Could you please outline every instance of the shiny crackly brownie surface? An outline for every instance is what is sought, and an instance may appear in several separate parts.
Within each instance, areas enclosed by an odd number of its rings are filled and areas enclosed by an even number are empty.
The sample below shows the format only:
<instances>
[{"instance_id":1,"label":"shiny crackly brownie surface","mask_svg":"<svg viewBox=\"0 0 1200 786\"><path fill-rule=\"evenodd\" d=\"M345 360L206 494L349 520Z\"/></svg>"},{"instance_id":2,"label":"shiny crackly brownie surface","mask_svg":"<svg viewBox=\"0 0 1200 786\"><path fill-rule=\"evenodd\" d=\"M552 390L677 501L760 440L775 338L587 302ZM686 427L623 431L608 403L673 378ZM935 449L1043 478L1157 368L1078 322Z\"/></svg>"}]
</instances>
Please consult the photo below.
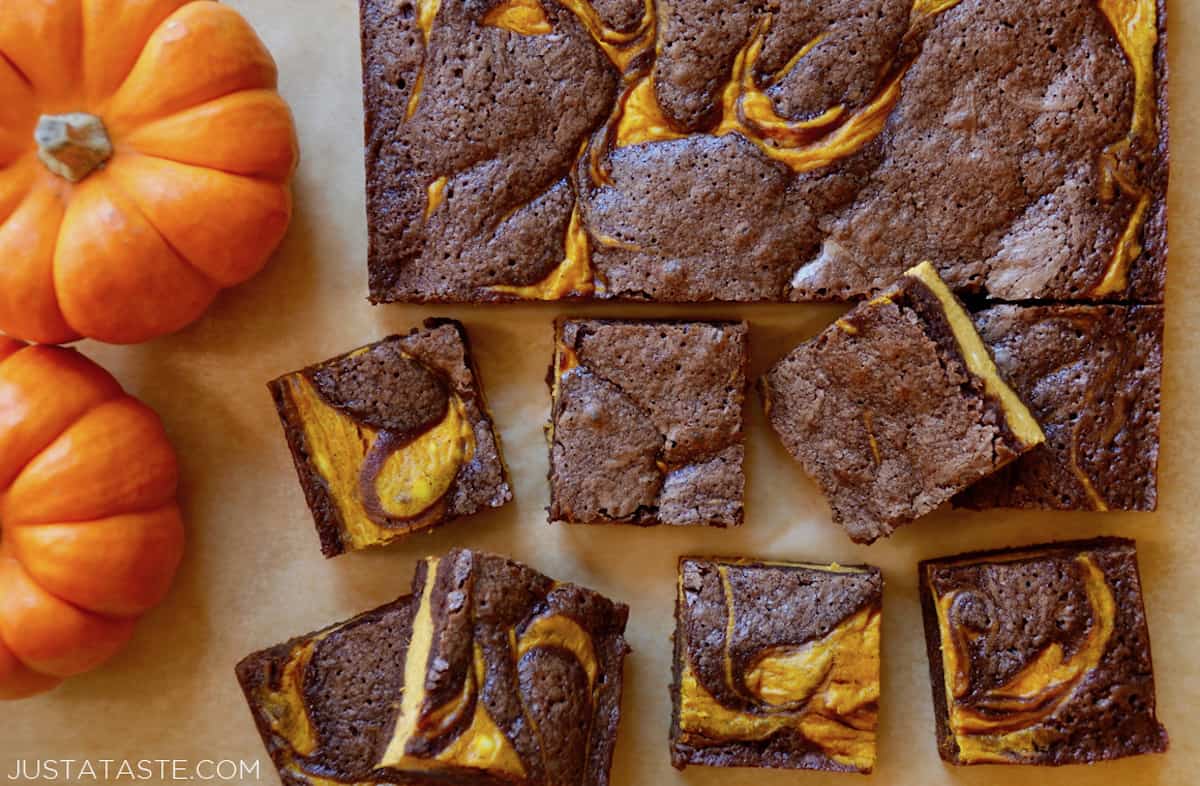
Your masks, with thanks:
<instances>
[{"instance_id":1,"label":"shiny crackly brownie surface","mask_svg":"<svg viewBox=\"0 0 1200 786\"><path fill-rule=\"evenodd\" d=\"M871 542L929 512L965 488L1043 442L1045 436L1025 404L1004 381L965 310L929 265L917 266L885 293L857 306L815 338L802 344L780 361L760 381L769 423L789 452L820 487L830 504L834 518L856 542Z\"/></svg>"},{"instance_id":2,"label":"shiny crackly brownie surface","mask_svg":"<svg viewBox=\"0 0 1200 786\"><path fill-rule=\"evenodd\" d=\"M974 316L981 335L991 348L1001 372L1026 401L1046 432L1047 442L961 494L954 503L969 508L1005 507L1097 510L1154 510L1157 504L1157 466L1162 363L1163 311L1162 306L1003 305L987 308Z\"/></svg>"},{"instance_id":3,"label":"shiny crackly brownie surface","mask_svg":"<svg viewBox=\"0 0 1200 786\"><path fill-rule=\"evenodd\" d=\"M553 406L550 439L551 520L578 523L612 523L734 526L742 523L744 482L743 408L748 350L746 323L565 320L556 325L556 355L551 374Z\"/></svg>"},{"instance_id":4,"label":"shiny crackly brownie surface","mask_svg":"<svg viewBox=\"0 0 1200 786\"><path fill-rule=\"evenodd\" d=\"M927 561L920 566L920 588L925 615L941 755L952 763L1078 763L1165 750L1168 737L1155 718L1154 679L1133 541L1104 538Z\"/></svg>"},{"instance_id":5,"label":"shiny crackly brownie surface","mask_svg":"<svg viewBox=\"0 0 1200 786\"><path fill-rule=\"evenodd\" d=\"M405 336L394 336L269 383L327 556L386 542L485 507L502 505L510 496L500 452L469 361L462 329L457 323L434 322Z\"/></svg>"},{"instance_id":6,"label":"shiny crackly brownie surface","mask_svg":"<svg viewBox=\"0 0 1200 786\"><path fill-rule=\"evenodd\" d=\"M622 636L628 609L586 589L555 581L502 557L456 549L441 559L427 558L418 569L412 596L334 627L246 658L237 670L268 748L285 782L318 786L333 782L371 784L431 782L485 784L518 782L551 786L606 786L619 715L622 663L628 649Z\"/></svg>"},{"instance_id":7,"label":"shiny crackly brownie surface","mask_svg":"<svg viewBox=\"0 0 1200 786\"><path fill-rule=\"evenodd\" d=\"M755 562L751 560L682 558L679 566L673 695L672 762L679 769L689 764L869 771L873 768L880 682L879 637L883 579L875 568Z\"/></svg>"},{"instance_id":8,"label":"shiny crackly brownie surface","mask_svg":"<svg viewBox=\"0 0 1200 786\"><path fill-rule=\"evenodd\" d=\"M689 0L658 4L634 0L362 0L372 299L462 301L580 296L673 301L842 299L875 293L920 259L932 258L953 288L1003 298L1161 300L1165 257L1165 55L1155 0L849 0L834 3Z\"/></svg>"}]
</instances>

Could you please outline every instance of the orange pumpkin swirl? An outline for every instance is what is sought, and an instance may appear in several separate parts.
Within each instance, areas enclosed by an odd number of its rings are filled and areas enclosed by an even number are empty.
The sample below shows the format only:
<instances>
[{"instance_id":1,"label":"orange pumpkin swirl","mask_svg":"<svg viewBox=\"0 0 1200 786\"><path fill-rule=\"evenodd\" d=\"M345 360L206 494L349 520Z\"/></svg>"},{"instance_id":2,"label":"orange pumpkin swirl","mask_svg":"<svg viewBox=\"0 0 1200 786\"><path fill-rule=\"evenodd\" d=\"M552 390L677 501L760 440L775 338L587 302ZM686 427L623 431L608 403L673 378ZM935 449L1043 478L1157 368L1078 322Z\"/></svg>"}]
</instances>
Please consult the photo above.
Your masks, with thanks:
<instances>
[{"instance_id":1,"label":"orange pumpkin swirl","mask_svg":"<svg viewBox=\"0 0 1200 786\"><path fill-rule=\"evenodd\" d=\"M241 283L259 271L282 238L291 217L290 179L299 155L290 111L276 91L276 64L247 22L236 11L210 0L41 0L0 4L0 261L0 330L25 340L56 344L85 336L116 343L135 343L179 329L199 317L221 289Z\"/></svg>"},{"instance_id":2,"label":"orange pumpkin swirl","mask_svg":"<svg viewBox=\"0 0 1200 786\"><path fill-rule=\"evenodd\" d=\"M178 474L176 457L157 415L125 392L106 371L72 350L46 346L29 346L0 336L0 699L21 698L53 688L63 679L95 668L125 645L139 616L158 603L167 592L182 555L184 532L176 495Z\"/></svg>"}]
</instances>

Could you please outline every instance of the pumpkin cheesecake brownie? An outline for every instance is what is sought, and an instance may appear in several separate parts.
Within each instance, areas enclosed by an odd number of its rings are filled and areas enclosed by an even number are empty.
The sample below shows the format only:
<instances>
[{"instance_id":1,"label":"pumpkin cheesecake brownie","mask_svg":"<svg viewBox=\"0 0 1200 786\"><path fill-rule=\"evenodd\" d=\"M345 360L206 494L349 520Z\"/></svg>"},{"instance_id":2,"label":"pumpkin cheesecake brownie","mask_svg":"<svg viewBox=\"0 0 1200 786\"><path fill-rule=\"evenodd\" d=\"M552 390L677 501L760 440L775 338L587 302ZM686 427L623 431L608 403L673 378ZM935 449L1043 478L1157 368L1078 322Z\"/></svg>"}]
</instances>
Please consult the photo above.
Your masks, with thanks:
<instances>
[{"instance_id":1,"label":"pumpkin cheesecake brownie","mask_svg":"<svg viewBox=\"0 0 1200 786\"><path fill-rule=\"evenodd\" d=\"M954 504L972 509L1000 507L1099 510L1155 510L1157 503L1157 467L1162 363L1163 307L1157 306L1059 304L1030 306L996 305L974 314L975 325L994 355L1000 373L1026 402L1046 433L1047 442L957 496Z\"/></svg>"},{"instance_id":2,"label":"pumpkin cheesecake brownie","mask_svg":"<svg viewBox=\"0 0 1200 786\"><path fill-rule=\"evenodd\" d=\"M678 769L691 765L788 768L870 773L876 761L876 734L880 688L880 629L883 581L880 571L874 567L755 561L746 559L681 558L679 564L672 698L671 758Z\"/></svg>"},{"instance_id":3,"label":"pumpkin cheesecake brownie","mask_svg":"<svg viewBox=\"0 0 1200 786\"><path fill-rule=\"evenodd\" d=\"M1161 302L1166 261L1167 87L1165 4L1154 0L947 0L855 0L843 3L751 3L740 0L483 0L361 0L370 289L373 302L467 302L576 297L668 302L842 300L874 296L921 259L932 258L952 290L999 300Z\"/></svg>"},{"instance_id":4,"label":"pumpkin cheesecake brownie","mask_svg":"<svg viewBox=\"0 0 1200 786\"><path fill-rule=\"evenodd\" d=\"M532 786L607 786L619 717L623 661L629 650L623 637L628 609L590 590L555 581L503 557L460 549L419 562L411 595L340 624L251 655L237 665L237 674L261 735L285 785L326 786L331 783L380 784L437 783L495 785L518 782Z\"/></svg>"},{"instance_id":5,"label":"pumpkin cheesecake brownie","mask_svg":"<svg viewBox=\"0 0 1200 786\"><path fill-rule=\"evenodd\" d=\"M587 524L605 523L736 526L743 522L743 407L748 355L748 326L743 322L681 322L601 320L558 320L555 327L555 357L548 377L552 390L552 418L548 433L550 452L551 521Z\"/></svg>"},{"instance_id":6,"label":"pumpkin cheesecake brownie","mask_svg":"<svg viewBox=\"0 0 1200 786\"><path fill-rule=\"evenodd\" d=\"M394 336L269 382L306 499L314 517L323 553L328 556L393 541L415 531L425 530L455 518L503 505L512 498L507 473L463 327L454 320L433 319L404 336Z\"/></svg>"},{"instance_id":7,"label":"pumpkin cheesecake brownie","mask_svg":"<svg viewBox=\"0 0 1200 786\"><path fill-rule=\"evenodd\" d=\"M966 311L928 262L907 271L885 294L856 307L815 338L798 346L759 380L769 423L785 446L827 497L834 518L856 542L868 543L933 510L967 487L1044 442L1045 436L1031 412L1001 376Z\"/></svg>"},{"instance_id":8,"label":"pumpkin cheesecake brownie","mask_svg":"<svg viewBox=\"0 0 1200 786\"><path fill-rule=\"evenodd\" d=\"M939 754L953 764L995 763L1056 765L1091 762L1166 750L1169 738L1156 717L1153 667L1134 541L1110 537L959 555L920 562L918 584L924 616Z\"/></svg>"}]
</instances>

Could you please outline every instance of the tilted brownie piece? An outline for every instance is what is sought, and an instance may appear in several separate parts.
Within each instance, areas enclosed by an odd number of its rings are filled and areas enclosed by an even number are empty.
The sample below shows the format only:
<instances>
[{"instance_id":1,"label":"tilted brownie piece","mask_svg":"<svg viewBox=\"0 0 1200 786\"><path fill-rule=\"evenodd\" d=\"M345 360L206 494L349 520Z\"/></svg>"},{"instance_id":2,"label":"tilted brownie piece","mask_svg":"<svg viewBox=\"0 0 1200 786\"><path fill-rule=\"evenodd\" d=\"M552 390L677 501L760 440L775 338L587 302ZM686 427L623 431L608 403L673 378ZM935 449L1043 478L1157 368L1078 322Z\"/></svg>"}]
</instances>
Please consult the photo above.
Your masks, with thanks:
<instances>
[{"instance_id":1,"label":"tilted brownie piece","mask_svg":"<svg viewBox=\"0 0 1200 786\"><path fill-rule=\"evenodd\" d=\"M574 523L610 523L733 526L743 523L743 409L748 352L746 323L725 322L675 322L596 320L561 320L556 323L555 358L549 379L552 389L552 420L550 430L550 520Z\"/></svg>"},{"instance_id":2,"label":"tilted brownie piece","mask_svg":"<svg viewBox=\"0 0 1200 786\"><path fill-rule=\"evenodd\" d=\"M250 655L237 664L236 672L263 742L284 786L326 786L328 778L351 783L375 783L374 771L395 719L397 698L403 694L405 677L403 665L411 636L416 599L405 595L394 602L329 627Z\"/></svg>"},{"instance_id":3,"label":"tilted brownie piece","mask_svg":"<svg viewBox=\"0 0 1200 786\"><path fill-rule=\"evenodd\" d=\"M431 319L405 336L393 336L325 362L278 378L269 384L326 557L391 541L489 507L499 507L512 498L507 473L462 325L452 320Z\"/></svg>"},{"instance_id":4,"label":"tilted brownie piece","mask_svg":"<svg viewBox=\"0 0 1200 786\"><path fill-rule=\"evenodd\" d=\"M997 507L1109 510L1155 510L1157 502L1157 469L1163 325L1162 306L1004 305L990 307L975 315L976 326L993 353L1001 373L1028 404L1045 431L1047 442L955 497L955 504L976 509Z\"/></svg>"},{"instance_id":5,"label":"tilted brownie piece","mask_svg":"<svg viewBox=\"0 0 1200 786\"><path fill-rule=\"evenodd\" d=\"M446 783L466 786L520 783L535 786L607 786L620 711L627 608L579 586L557 582L504 557L458 549L420 562L413 584L413 595L334 627L249 656L236 669L263 739L286 785L325 786L330 781L360 784Z\"/></svg>"},{"instance_id":6,"label":"tilted brownie piece","mask_svg":"<svg viewBox=\"0 0 1200 786\"><path fill-rule=\"evenodd\" d=\"M876 759L876 732L880 686L880 630L883 578L874 567L765 562L742 559L681 558L676 615L671 750L673 766L683 770L688 764L871 772Z\"/></svg>"},{"instance_id":7,"label":"tilted brownie piece","mask_svg":"<svg viewBox=\"0 0 1200 786\"><path fill-rule=\"evenodd\" d=\"M1006 301L1043 300L1161 302L1165 275L1168 160L1166 22L1163 0L945 0L848 0L836 3L771 3L740 0L361 0L370 286L372 301L484 301L581 297L668 302L838 300L873 296L919 260L932 257L952 289Z\"/></svg>"},{"instance_id":8,"label":"tilted brownie piece","mask_svg":"<svg viewBox=\"0 0 1200 786\"><path fill-rule=\"evenodd\" d=\"M940 756L953 764L1012 763L1055 765L1090 762L1166 750L1169 737L1156 719L1153 669L1134 541L1120 538L1098 538L960 555L919 563L919 589L923 611Z\"/></svg>"},{"instance_id":9,"label":"tilted brownie piece","mask_svg":"<svg viewBox=\"0 0 1200 786\"><path fill-rule=\"evenodd\" d=\"M1043 433L1027 408L1002 379L965 310L927 262L907 272L886 294L856 307L815 338L800 345L770 370L760 383L769 422L791 454L814 479L830 502L834 518L856 542L868 543L929 512L966 487L1043 442Z\"/></svg>"}]
</instances>

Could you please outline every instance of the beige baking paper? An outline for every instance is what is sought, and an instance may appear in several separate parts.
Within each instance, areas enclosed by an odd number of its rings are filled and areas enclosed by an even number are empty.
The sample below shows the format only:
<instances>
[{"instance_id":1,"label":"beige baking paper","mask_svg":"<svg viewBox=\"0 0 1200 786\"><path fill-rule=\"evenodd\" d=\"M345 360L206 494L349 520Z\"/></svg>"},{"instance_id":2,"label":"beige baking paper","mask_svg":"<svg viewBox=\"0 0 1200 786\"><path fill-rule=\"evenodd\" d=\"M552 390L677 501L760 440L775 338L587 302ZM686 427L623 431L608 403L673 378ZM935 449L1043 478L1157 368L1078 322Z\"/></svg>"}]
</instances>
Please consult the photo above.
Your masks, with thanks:
<instances>
[{"instance_id":1,"label":"beige baking paper","mask_svg":"<svg viewBox=\"0 0 1200 786\"><path fill-rule=\"evenodd\" d=\"M757 399L748 404L748 522L739 530L549 527L545 520L547 453L542 431L550 398L543 379L551 356L551 320L558 314L748 318L756 375L796 342L824 328L842 309L831 306L712 307L540 306L460 308L374 307L367 304L358 20L356 0L233 0L258 29L280 63L282 90L296 113L304 156L296 184L296 220L280 254L257 279L221 297L207 317L182 333L135 348L82 346L161 413L182 458L189 544L181 574L168 600L143 621L130 647L108 665L43 697L0 707L0 783L21 759L154 759L258 761L261 783L277 783L232 672L242 655L386 602L407 590L415 559L459 545L503 552L561 579L582 583L631 605L626 690L612 782L616 786L872 783L905 786L1051 783L1185 786L1200 782L1199 538L1200 344L1200 288L1195 277L1200 146L1196 137L1200 83L1200 0L1171 2L1172 114L1171 262L1159 512L1151 514L938 513L873 546L855 546L831 521L824 502L766 428ZM997 766L957 769L942 764L935 751L931 699L915 582L917 559L968 550L1105 533L1137 537L1156 667L1160 715L1173 739L1169 754L1047 771ZM695 553L874 563L886 574L879 768L870 777L791 772L672 770L668 755L670 643L676 558ZM417 324L430 314L457 317L467 324L513 477L515 503L383 550L324 560L264 382L278 375Z\"/></svg>"}]
</instances>

